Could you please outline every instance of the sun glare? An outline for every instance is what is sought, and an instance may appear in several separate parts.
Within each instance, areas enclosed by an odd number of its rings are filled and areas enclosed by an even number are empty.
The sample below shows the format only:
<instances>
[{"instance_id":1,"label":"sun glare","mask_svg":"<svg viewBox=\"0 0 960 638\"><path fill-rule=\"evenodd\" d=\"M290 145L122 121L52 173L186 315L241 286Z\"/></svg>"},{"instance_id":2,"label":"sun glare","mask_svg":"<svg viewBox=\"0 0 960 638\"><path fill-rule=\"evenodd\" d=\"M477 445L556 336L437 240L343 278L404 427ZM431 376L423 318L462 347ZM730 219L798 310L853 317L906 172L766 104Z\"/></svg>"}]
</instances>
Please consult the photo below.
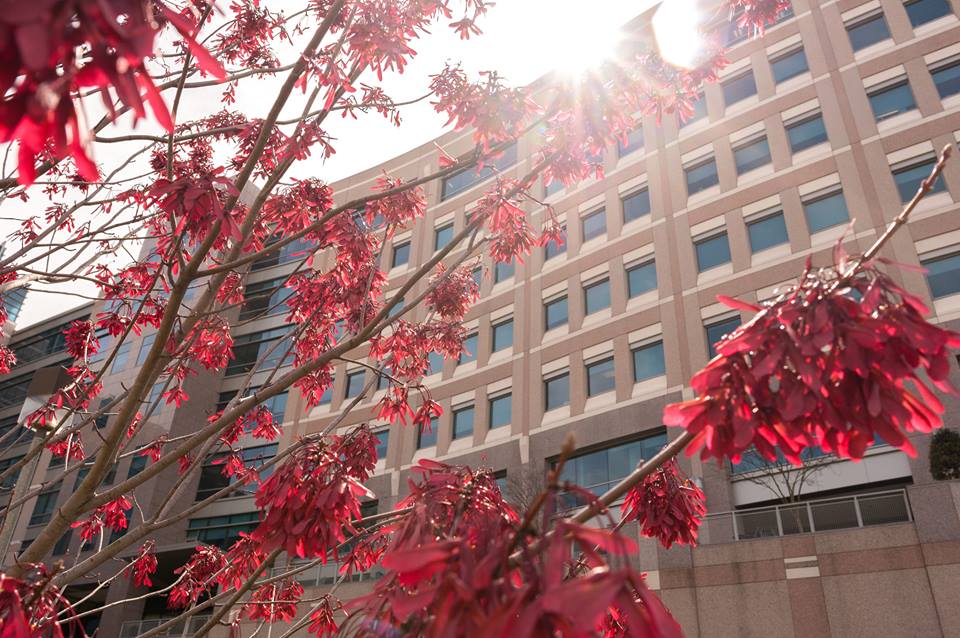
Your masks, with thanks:
<instances>
[{"instance_id":1,"label":"sun glare","mask_svg":"<svg viewBox=\"0 0 960 638\"><path fill-rule=\"evenodd\" d=\"M696 66L702 53L702 38L699 28L701 16L695 0L664 0L655 13L652 23L661 57L666 61L676 66L690 68Z\"/></svg>"}]
</instances>

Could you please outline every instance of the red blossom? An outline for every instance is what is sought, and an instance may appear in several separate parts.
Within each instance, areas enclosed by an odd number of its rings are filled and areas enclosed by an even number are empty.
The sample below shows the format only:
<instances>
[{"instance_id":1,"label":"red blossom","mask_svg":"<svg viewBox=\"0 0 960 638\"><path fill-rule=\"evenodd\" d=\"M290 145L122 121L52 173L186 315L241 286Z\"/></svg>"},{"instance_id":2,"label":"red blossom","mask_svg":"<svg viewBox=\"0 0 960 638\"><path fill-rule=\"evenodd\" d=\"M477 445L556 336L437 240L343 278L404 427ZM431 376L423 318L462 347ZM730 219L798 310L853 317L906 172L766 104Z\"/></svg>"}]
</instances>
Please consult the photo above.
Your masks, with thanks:
<instances>
[{"instance_id":1,"label":"red blossom","mask_svg":"<svg viewBox=\"0 0 960 638\"><path fill-rule=\"evenodd\" d=\"M683 427L695 435L687 454L701 450L701 457L729 458L735 462L752 445L764 459L776 460L778 448L786 458L800 465L802 449L816 445L841 457L859 459L876 436L912 455L916 453L905 432L928 432L942 425L943 405L927 384L928 380L943 392L954 392L949 380L950 348L960 347L960 335L926 322L927 307L872 264L868 264L852 279L839 281L838 269L813 270L808 266L799 285L787 290L744 325L717 344L718 355L690 381L698 398L666 407L663 420L667 425ZM744 308L742 303L720 298L731 306ZM861 300L852 299L852 290Z\"/></svg>"},{"instance_id":2,"label":"red blossom","mask_svg":"<svg viewBox=\"0 0 960 638\"><path fill-rule=\"evenodd\" d=\"M453 271L447 273L443 264L438 264L436 272L430 283L431 289L427 297L427 303L441 318L453 320L462 320L468 310L479 297L479 287L470 268L463 266Z\"/></svg>"},{"instance_id":3,"label":"red blossom","mask_svg":"<svg viewBox=\"0 0 960 638\"><path fill-rule=\"evenodd\" d=\"M366 427L362 427L346 436L331 437L329 444L311 443L298 449L263 482L257 490L255 502L264 513L262 522L250 535L268 552L280 546L290 555L301 557L320 557L325 563L330 552L336 553L336 547L345 540L344 527L360 515L360 499L372 496L362 484L369 476L376 463L375 438Z\"/></svg>"},{"instance_id":4,"label":"red blossom","mask_svg":"<svg viewBox=\"0 0 960 638\"><path fill-rule=\"evenodd\" d=\"M61 638L65 636L80 638L87 638L86 633L76 611L61 590L50 582L51 576L43 564L23 565L27 575L25 579L16 579L0 573L0 638Z\"/></svg>"},{"instance_id":5,"label":"red blossom","mask_svg":"<svg viewBox=\"0 0 960 638\"><path fill-rule=\"evenodd\" d=\"M243 607L249 620L261 620L271 623L279 621L288 622L295 618L297 610L297 603L303 595L303 586L291 577L282 581L261 586L254 591L249 602Z\"/></svg>"},{"instance_id":6,"label":"red blossom","mask_svg":"<svg viewBox=\"0 0 960 638\"><path fill-rule=\"evenodd\" d=\"M205 593L218 583L216 578L228 565L226 558L222 551L215 547L207 546L198 546L193 554L186 564L173 571L180 577L168 594L168 607L175 609L181 609L193 604Z\"/></svg>"},{"instance_id":7,"label":"red blossom","mask_svg":"<svg viewBox=\"0 0 960 638\"><path fill-rule=\"evenodd\" d=\"M623 519L638 521L642 535L656 538L668 549L675 543L695 545L699 527L706 512L704 492L687 478L683 477L676 461L671 458L627 493L623 507Z\"/></svg>"},{"instance_id":8,"label":"red blossom","mask_svg":"<svg viewBox=\"0 0 960 638\"><path fill-rule=\"evenodd\" d=\"M157 571L158 563L157 559L154 553L155 547L155 542L151 540L146 542L138 549L138 555L131 564L131 574L135 584L139 586L150 587L154 584L149 577Z\"/></svg>"},{"instance_id":9,"label":"red blossom","mask_svg":"<svg viewBox=\"0 0 960 638\"><path fill-rule=\"evenodd\" d=\"M167 441L166 435L162 435L149 444L139 449L137 453L142 456L149 457L152 461L156 462L160 460L163 448Z\"/></svg>"}]
</instances>

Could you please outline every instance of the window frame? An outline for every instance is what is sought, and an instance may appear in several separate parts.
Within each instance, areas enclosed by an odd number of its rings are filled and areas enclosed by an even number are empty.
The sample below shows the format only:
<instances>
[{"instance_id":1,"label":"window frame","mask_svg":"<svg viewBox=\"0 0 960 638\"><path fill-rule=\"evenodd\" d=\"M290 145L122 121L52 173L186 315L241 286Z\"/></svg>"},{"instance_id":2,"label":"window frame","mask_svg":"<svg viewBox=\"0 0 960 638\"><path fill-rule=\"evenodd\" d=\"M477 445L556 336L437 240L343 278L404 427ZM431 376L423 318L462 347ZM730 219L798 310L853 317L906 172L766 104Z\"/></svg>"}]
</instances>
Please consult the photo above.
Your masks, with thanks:
<instances>
[{"instance_id":1,"label":"window frame","mask_svg":"<svg viewBox=\"0 0 960 638\"><path fill-rule=\"evenodd\" d=\"M543 301L544 317L544 333L549 331L569 324L569 299L566 292L549 298ZM562 321L551 324L549 314L549 308L561 303L562 301L564 308L564 317Z\"/></svg>"},{"instance_id":2,"label":"window frame","mask_svg":"<svg viewBox=\"0 0 960 638\"><path fill-rule=\"evenodd\" d=\"M719 172L715 154L711 154L706 157L701 158L684 166L685 184L688 198L692 197L719 185ZM709 180L699 179L697 183L709 182L695 190L691 190L690 172L705 167L709 165L713 165L713 175Z\"/></svg>"},{"instance_id":3,"label":"window frame","mask_svg":"<svg viewBox=\"0 0 960 638\"><path fill-rule=\"evenodd\" d=\"M544 406L544 412L549 412L570 405L570 372L568 368L563 370L555 371L543 376ZM551 397L550 389L551 383L565 381L566 385L566 397L561 402L551 406L550 395Z\"/></svg>"},{"instance_id":4,"label":"window frame","mask_svg":"<svg viewBox=\"0 0 960 638\"><path fill-rule=\"evenodd\" d=\"M513 349L514 342L513 335L514 330L513 329L514 319L511 315L510 317L501 318L491 323L491 353L493 353L508 349ZM498 347L498 338L497 340L498 329L508 324L510 324L510 343Z\"/></svg>"},{"instance_id":5,"label":"window frame","mask_svg":"<svg viewBox=\"0 0 960 638\"><path fill-rule=\"evenodd\" d=\"M600 207L584 213L580 217L582 243L586 243L594 239L600 238L606 235L608 231L606 220L606 211L605 207ZM596 219L602 219L602 228L594 232L595 233L588 236L587 231L587 226L588 220L593 220Z\"/></svg>"},{"instance_id":6,"label":"window frame","mask_svg":"<svg viewBox=\"0 0 960 638\"><path fill-rule=\"evenodd\" d=\"M512 392L501 392L488 397L488 417L487 422L488 430L493 430L508 426L512 424ZM509 420L505 422L494 423L494 408L495 404L506 400L510 405Z\"/></svg>"},{"instance_id":7,"label":"window frame","mask_svg":"<svg viewBox=\"0 0 960 638\"><path fill-rule=\"evenodd\" d=\"M718 268L727 264L732 263L732 253L727 229L725 227L699 236L693 239L694 249L699 274ZM725 247L726 259L705 267L701 256L700 247L719 239L723 238L723 243Z\"/></svg>"},{"instance_id":8,"label":"window frame","mask_svg":"<svg viewBox=\"0 0 960 638\"><path fill-rule=\"evenodd\" d=\"M634 384L640 383L661 377L666 375L666 365L664 345L662 335L655 338L649 339L637 344L632 345L630 349ZM660 353L660 373L642 377L638 376L637 357L637 353L648 351L656 348L658 349Z\"/></svg>"},{"instance_id":9,"label":"window frame","mask_svg":"<svg viewBox=\"0 0 960 638\"><path fill-rule=\"evenodd\" d=\"M584 317L589 316L601 311L612 307L612 291L609 273L602 277L593 279L583 283L582 286L584 305ZM606 305L590 309L590 293L605 286L606 290Z\"/></svg>"},{"instance_id":10,"label":"window frame","mask_svg":"<svg viewBox=\"0 0 960 638\"><path fill-rule=\"evenodd\" d=\"M748 239L751 250L751 254L756 254L785 244L789 244L789 232L786 224L784 212L781 207L755 215L745 221ZM783 229L783 240L757 249L757 243L751 230L760 224L768 222L777 217L780 218Z\"/></svg>"},{"instance_id":11,"label":"window frame","mask_svg":"<svg viewBox=\"0 0 960 638\"><path fill-rule=\"evenodd\" d=\"M587 393L586 395L588 399L612 392L616 392L616 367L614 353L610 354L584 363L586 388ZM606 364L610 364L612 370L613 376L612 386L608 389L597 392L594 392L591 381L592 377L591 370Z\"/></svg>"}]
</instances>

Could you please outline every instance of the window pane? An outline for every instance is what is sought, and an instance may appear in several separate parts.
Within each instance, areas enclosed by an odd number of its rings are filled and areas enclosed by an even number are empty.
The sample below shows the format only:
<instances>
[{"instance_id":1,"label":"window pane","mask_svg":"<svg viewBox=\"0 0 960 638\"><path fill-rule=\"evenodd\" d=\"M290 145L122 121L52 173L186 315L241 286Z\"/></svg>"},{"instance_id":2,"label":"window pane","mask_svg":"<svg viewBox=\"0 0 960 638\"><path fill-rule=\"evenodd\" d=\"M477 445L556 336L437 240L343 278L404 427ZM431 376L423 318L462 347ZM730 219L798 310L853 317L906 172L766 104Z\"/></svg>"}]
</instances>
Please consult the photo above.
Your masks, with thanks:
<instances>
[{"instance_id":1,"label":"window pane","mask_svg":"<svg viewBox=\"0 0 960 638\"><path fill-rule=\"evenodd\" d=\"M545 391L545 410L548 411L569 404L569 373L565 373L561 375L552 377L544 381Z\"/></svg>"},{"instance_id":2,"label":"window pane","mask_svg":"<svg viewBox=\"0 0 960 638\"><path fill-rule=\"evenodd\" d=\"M715 346L723 337L739 327L741 323L740 318L738 316L711 324L706 326L706 332L709 356L711 359L717 354Z\"/></svg>"},{"instance_id":3,"label":"window pane","mask_svg":"<svg viewBox=\"0 0 960 638\"><path fill-rule=\"evenodd\" d=\"M606 279L589 285L584 288L585 302L585 314L590 314L609 307L611 302L610 297L610 292L609 279Z\"/></svg>"},{"instance_id":4,"label":"window pane","mask_svg":"<svg viewBox=\"0 0 960 638\"><path fill-rule=\"evenodd\" d=\"M747 145L734 150L735 164L739 175L763 166L770 163L771 159L769 145L766 136Z\"/></svg>"},{"instance_id":5,"label":"window pane","mask_svg":"<svg viewBox=\"0 0 960 638\"><path fill-rule=\"evenodd\" d=\"M437 433L439 425L439 420L435 417L430 419L428 430L420 430L417 434L417 449L421 449L429 447L435 446L437 442Z\"/></svg>"},{"instance_id":6,"label":"window pane","mask_svg":"<svg viewBox=\"0 0 960 638\"><path fill-rule=\"evenodd\" d=\"M467 190L492 176L497 171L501 171L516 163L517 153L516 145L514 144L505 149L501 155L492 164L488 163L481 169L470 168L443 179L441 199L444 200Z\"/></svg>"},{"instance_id":7,"label":"window pane","mask_svg":"<svg viewBox=\"0 0 960 638\"><path fill-rule=\"evenodd\" d=\"M472 435L473 431L474 417L474 409L473 406L456 410L453 412L453 438L457 439Z\"/></svg>"},{"instance_id":8,"label":"window pane","mask_svg":"<svg viewBox=\"0 0 960 638\"><path fill-rule=\"evenodd\" d=\"M937 88L939 94L941 98L945 98L960 93L960 60L947 66L942 67L932 72L932 76Z\"/></svg>"},{"instance_id":9,"label":"window pane","mask_svg":"<svg viewBox=\"0 0 960 638\"><path fill-rule=\"evenodd\" d=\"M779 83L802 74L808 70L808 66L804 51L802 48L772 61L771 65L775 82Z\"/></svg>"},{"instance_id":10,"label":"window pane","mask_svg":"<svg viewBox=\"0 0 960 638\"><path fill-rule=\"evenodd\" d=\"M629 195L623 198L622 202L624 222L634 221L651 213L651 207L649 190L645 188Z\"/></svg>"},{"instance_id":11,"label":"window pane","mask_svg":"<svg viewBox=\"0 0 960 638\"><path fill-rule=\"evenodd\" d=\"M960 293L960 253L921 261L922 265L928 270L927 280L933 299Z\"/></svg>"},{"instance_id":12,"label":"window pane","mask_svg":"<svg viewBox=\"0 0 960 638\"><path fill-rule=\"evenodd\" d=\"M617 143L618 149L618 156L622 157L643 147L644 143L644 139L642 126L638 126L627 134L624 139L618 139Z\"/></svg>"},{"instance_id":13,"label":"window pane","mask_svg":"<svg viewBox=\"0 0 960 638\"><path fill-rule=\"evenodd\" d=\"M384 459L387 453L389 438L389 430L383 430L374 434L377 440L375 447L377 459Z\"/></svg>"},{"instance_id":14,"label":"window pane","mask_svg":"<svg viewBox=\"0 0 960 638\"><path fill-rule=\"evenodd\" d=\"M707 116L707 105L703 95L699 94L697 98L693 103L693 113L685 120L681 118L680 128L681 128L703 119Z\"/></svg>"},{"instance_id":15,"label":"window pane","mask_svg":"<svg viewBox=\"0 0 960 638\"><path fill-rule=\"evenodd\" d=\"M362 371L347 374L347 378L345 398L349 398L357 396L360 394L364 386L364 381L365 373Z\"/></svg>"},{"instance_id":16,"label":"window pane","mask_svg":"<svg viewBox=\"0 0 960 638\"><path fill-rule=\"evenodd\" d=\"M512 347L513 343L513 319L494 325L492 330L493 334L492 343L492 350L493 352Z\"/></svg>"},{"instance_id":17,"label":"window pane","mask_svg":"<svg viewBox=\"0 0 960 638\"><path fill-rule=\"evenodd\" d=\"M566 296L549 301L544 304L545 320L545 330L548 331L559 326L566 324L568 320L568 301Z\"/></svg>"},{"instance_id":18,"label":"window pane","mask_svg":"<svg viewBox=\"0 0 960 638\"><path fill-rule=\"evenodd\" d=\"M908 81L905 80L897 84L872 93L868 96L876 121L881 121L916 108L915 102Z\"/></svg>"},{"instance_id":19,"label":"window pane","mask_svg":"<svg viewBox=\"0 0 960 638\"><path fill-rule=\"evenodd\" d=\"M712 158L705 162L685 169L688 192L689 196L707 189L719 183L715 158Z\"/></svg>"},{"instance_id":20,"label":"window pane","mask_svg":"<svg viewBox=\"0 0 960 638\"><path fill-rule=\"evenodd\" d=\"M786 129L792 152L796 153L827 141L827 134L822 116L819 114L798 122L788 125Z\"/></svg>"},{"instance_id":21,"label":"window pane","mask_svg":"<svg viewBox=\"0 0 960 638\"><path fill-rule=\"evenodd\" d=\"M156 334L154 333L144 337L139 350L136 362L136 365L139 366L143 364L156 338Z\"/></svg>"},{"instance_id":22,"label":"window pane","mask_svg":"<svg viewBox=\"0 0 960 638\"><path fill-rule=\"evenodd\" d=\"M512 395L508 394L494 398L489 400L490 417L489 426L491 430L511 423Z\"/></svg>"},{"instance_id":23,"label":"window pane","mask_svg":"<svg viewBox=\"0 0 960 638\"><path fill-rule=\"evenodd\" d=\"M442 372L444 360L443 356L439 353L432 351L428 354L428 369L427 373L428 375Z\"/></svg>"},{"instance_id":24,"label":"window pane","mask_svg":"<svg viewBox=\"0 0 960 638\"><path fill-rule=\"evenodd\" d=\"M614 358L610 358L586 366L587 377L587 394L592 397L615 389L615 375Z\"/></svg>"},{"instance_id":25,"label":"window pane","mask_svg":"<svg viewBox=\"0 0 960 638\"><path fill-rule=\"evenodd\" d=\"M917 0L903 4L906 10L912 26L916 27L934 20L949 14L951 10L947 0Z\"/></svg>"},{"instance_id":26,"label":"window pane","mask_svg":"<svg viewBox=\"0 0 960 638\"><path fill-rule=\"evenodd\" d=\"M627 270L628 294L631 298L652 290L657 289L657 277L655 261L650 261L645 263L634 266Z\"/></svg>"},{"instance_id":27,"label":"window pane","mask_svg":"<svg viewBox=\"0 0 960 638\"><path fill-rule=\"evenodd\" d=\"M636 382L664 375L665 373L665 365L663 345L662 341L658 341L638 348L633 351L634 373L634 379Z\"/></svg>"},{"instance_id":28,"label":"window pane","mask_svg":"<svg viewBox=\"0 0 960 638\"><path fill-rule=\"evenodd\" d=\"M845 223L849 220L849 216L842 190L834 193L803 203L808 228L812 234L834 226Z\"/></svg>"},{"instance_id":29,"label":"window pane","mask_svg":"<svg viewBox=\"0 0 960 638\"><path fill-rule=\"evenodd\" d=\"M564 187L563 182L558 179L554 179L549 183L544 186L545 197L549 197L555 193L561 191Z\"/></svg>"},{"instance_id":30,"label":"window pane","mask_svg":"<svg viewBox=\"0 0 960 638\"><path fill-rule=\"evenodd\" d=\"M248 284L244 292L244 297L239 316L240 321L259 315L266 314L270 315L288 312L288 308L285 302L292 295L293 291L285 286L285 278L280 278Z\"/></svg>"},{"instance_id":31,"label":"window pane","mask_svg":"<svg viewBox=\"0 0 960 638\"><path fill-rule=\"evenodd\" d=\"M566 252L566 237L564 232L562 245L552 241L547 243L544 248L544 257L545 261L562 254Z\"/></svg>"},{"instance_id":32,"label":"window pane","mask_svg":"<svg viewBox=\"0 0 960 638\"><path fill-rule=\"evenodd\" d=\"M476 360L478 349L478 335L474 333L465 337L463 341L463 347L465 351L461 353L458 359L458 363L464 363Z\"/></svg>"},{"instance_id":33,"label":"window pane","mask_svg":"<svg viewBox=\"0 0 960 638\"><path fill-rule=\"evenodd\" d=\"M929 177L936 162L935 157L923 162L895 170L893 174L902 203L908 203L917 192L922 181ZM942 174L937 177L930 194L945 191L945 186Z\"/></svg>"},{"instance_id":34,"label":"window pane","mask_svg":"<svg viewBox=\"0 0 960 638\"><path fill-rule=\"evenodd\" d=\"M728 106L752 96L758 92L752 71L745 74L727 81L723 83L722 87L725 103Z\"/></svg>"},{"instance_id":35,"label":"window pane","mask_svg":"<svg viewBox=\"0 0 960 638\"><path fill-rule=\"evenodd\" d=\"M397 267L408 263L410 254L410 249L411 247L410 242L405 242L394 245L391 266L393 267Z\"/></svg>"},{"instance_id":36,"label":"window pane","mask_svg":"<svg viewBox=\"0 0 960 638\"><path fill-rule=\"evenodd\" d=\"M707 270L732 261L726 232L709 238L697 241L695 243L696 252L699 272L703 272Z\"/></svg>"},{"instance_id":37,"label":"window pane","mask_svg":"<svg viewBox=\"0 0 960 638\"><path fill-rule=\"evenodd\" d=\"M601 209L583 217L581 221L582 225L582 234L584 242L602 235L606 234L606 227L605 210Z\"/></svg>"},{"instance_id":38,"label":"window pane","mask_svg":"<svg viewBox=\"0 0 960 638\"><path fill-rule=\"evenodd\" d=\"M848 36L853 50L858 51L871 45L889 38L890 33L882 13L847 27Z\"/></svg>"},{"instance_id":39,"label":"window pane","mask_svg":"<svg viewBox=\"0 0 960 638\"><path fill-rule=\"evenodd\" d=\"M513 263L497 263L495 267L494 278L495 283L502 282L514 275L515 267Z\"/></svg>"},{"instance_id":40,"label":"window pane","mask_svg":"<svg viewBox=\"0 0 960 638\"><path fill-rule=\"evenodd\" d=\"M451 224L435 229L435 233L434 250L436 251L442 249L453 239L454 233L453 225Z\"/></svg>"},{"instance_id":41,"label":"window pane","mask_svg":"<svg viewBox=\"0 0 960 638\"><path fill-rule=\"evenodd\" d=\"M784 217L782 213L778 213L759 220L747 223L747 228L752 252L758 252L788 242L788 237Z\"/></svg>"},{"instance_id":42,"label":"window pane","mask_svg":"<svg viewBox=\"0 0 960 638\"><path fill-rule=\"evenodd\" d=\"M133 343L128 341L121 344L116 351L111 368L111 374L114 374L123 370L126 366L129 356L129 352Z\"/></svg>"}]
</instances>

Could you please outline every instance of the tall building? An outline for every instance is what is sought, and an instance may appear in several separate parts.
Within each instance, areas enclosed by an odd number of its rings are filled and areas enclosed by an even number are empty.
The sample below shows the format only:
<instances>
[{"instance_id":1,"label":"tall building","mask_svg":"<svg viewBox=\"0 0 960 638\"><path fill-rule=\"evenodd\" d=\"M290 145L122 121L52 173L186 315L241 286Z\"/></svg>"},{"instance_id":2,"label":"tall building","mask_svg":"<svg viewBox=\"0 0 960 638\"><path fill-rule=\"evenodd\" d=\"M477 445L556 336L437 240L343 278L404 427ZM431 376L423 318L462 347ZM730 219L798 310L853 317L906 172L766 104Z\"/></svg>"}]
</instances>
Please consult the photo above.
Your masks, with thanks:
<instances>
[{"instance_id":1,"label":"tall building","mask_svg":"<svg viewBox=\"0 0 960 638\"><path fill-rule=\"evenodd\" d=\"M749 317L717 303L717 294L761 302L798 276L808 258L827 266L838 238L863 251L875 240L930 171L937 150L960 139L960 5L951 0L794 2L793 8L758 41L726 22L717 25L731 61L718 83L706 85L694 118L684 123L645 116L642 126L604 154L604 176L570 188L551 186L541 193L566 225L566 244L537 250L522 264L494 267L487 256L481 261L481 299L466 317L468 354L455 361L437 358L425 382L445 411L428 434L374 420L372 409L383 390L368 395L337 429L369 421L379 432L378 462L367 512L388 511L404 495L410 467L423 457L494 469L509 497L543 476L571 432L578 446L565 477L600 494L678 433L662 426L663 405L693 396L686 381L711 358L712 344ZM928 435L912 435L916 459L878 441L858 463L812 453L805 475L748 456L738 465L681 461L707 494L709 512L698 547L666 550L643 538L638 563L690 636L960 636L960 482L934 482L927 463ZM239 391L244 373L285 334L282 280L295 266L298 245L252 264L235 336L235 358L220 378L192 378L185 407L164 406L152 417L139 445L165 432L174 437L189 431ZM893 270L893 277L930 304L933 322L960 330L960 162L953 161L888 249L887 256L930 271ZM465 226L465 215L491 178L490 170L460 173L426 187L430 210L414 232L397 232L382 257L393 290ZM259 513L248 495L222 501L160 532L158 588L165 586L196 543L227 544L255 526ZM372 377L361 365L340 363L325 403L306 413L295 389L268 406L285 425L279 446L245 441L251 464L270 457L298 437L325 429ZM38 354L0 382L0 420L15 428L26 399L43 394L33 367L56 371L64 347L56 335L64 322L99 310L85 308L13 335L13 348ZM433 142L332 186L340 202L367 194L382 171L405 179L427 175L440 167ZM101 635L136 636L172 614L160 598L111 607L98 619ZM70 491L59 485L27 503L8 551L24 546ZM105 378L105 397L118 390L152 342L150 333L132 340ZM213 459L170 507L184 508L225 485ZM497 168L519 177L530 164L537 140L530 134L503 155ZM177 478L174 472L136 492L148 512ZM318 594L333 583L336 569L328 565L298 576ZM96 595L109 603L141 592L121 578ZM436 140L453 156L473 149L469 131ZM337 591L345 599L367 589L376 572L356 577ZM140 471L144 458L131 453L117 467L117 477ZM78 538L65 538L60 556L85 555ZM948 396L946 424L957 429L960 402ZM532 205L527 209L536 227L545 213ZM35 471L42 477L51 460L44 455ZM0 466L23 452L20 447L3 455ZM192 625L168 635L191 635ZM51 371L45 391L59 378Z\"/></svg>"}]
</instances>

